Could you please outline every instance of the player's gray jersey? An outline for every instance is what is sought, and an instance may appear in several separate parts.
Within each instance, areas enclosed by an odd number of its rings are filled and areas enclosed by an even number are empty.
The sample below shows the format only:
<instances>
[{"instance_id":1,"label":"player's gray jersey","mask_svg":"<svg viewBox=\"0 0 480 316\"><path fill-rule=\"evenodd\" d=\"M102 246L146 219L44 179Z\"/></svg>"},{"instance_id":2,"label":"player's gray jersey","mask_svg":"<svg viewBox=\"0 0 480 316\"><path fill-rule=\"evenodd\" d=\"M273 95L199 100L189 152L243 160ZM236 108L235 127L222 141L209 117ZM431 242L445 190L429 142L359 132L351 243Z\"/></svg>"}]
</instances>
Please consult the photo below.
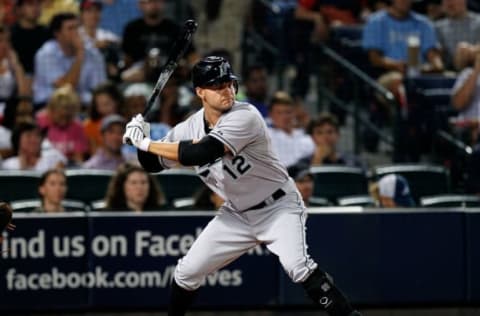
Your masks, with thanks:
<instances>
[{"instance_id":1,"label":"player's gray jersey","mask_svg":"<svg viewBox=\"0 0 480 316\"><path fill-rule=\"evenodd\" d=\"M201 139L208 134L222 142L231 151L214 162L207 165L195 167L196 172L207 185L218 194L233 208L240 211L244 210L263 201L284 184L288 178L288 174L273 152L270 140L265 122L256 108L247 103L235 102L231 110L222 115L212 130L208 131L204 117L204 109L200 110L183 122L175 126L163 140L171 142L192 139ZM160 162L165 168L173 165L171 161L161 158Z\"/></svg>"}]
</instances>

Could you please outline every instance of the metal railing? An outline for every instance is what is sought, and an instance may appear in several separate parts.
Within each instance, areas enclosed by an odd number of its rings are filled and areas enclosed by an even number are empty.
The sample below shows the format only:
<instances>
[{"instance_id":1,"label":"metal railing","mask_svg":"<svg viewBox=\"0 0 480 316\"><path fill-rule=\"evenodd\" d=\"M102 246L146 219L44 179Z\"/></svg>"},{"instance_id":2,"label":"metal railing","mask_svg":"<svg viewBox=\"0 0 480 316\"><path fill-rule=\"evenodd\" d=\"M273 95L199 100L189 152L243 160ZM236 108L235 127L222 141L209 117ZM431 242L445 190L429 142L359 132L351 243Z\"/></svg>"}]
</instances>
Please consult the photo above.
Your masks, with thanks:
<instances>
[{"instance_id":1,"label":"metal railing","mask_svg":"<svg viewBox=\"0 0 480 316\"><path fill-rule=\"evenodd\" d=\"M366 86L376 94L384 99L392 109L399 109L397 101L392 93L381 85L358 67L343 57L325 44L319 44L318 48L321 54L345 70L352 83L353 95L352 102L348 103L338 98L323 85L319 86L319 93L326 97L331 104L345 111L354 117L354 151L357 155L360 151L360 127L362 126L368 129L380 138L378 139L393 147L395 157L396 145L396 125L395 123L391 135L383 131L368 119L361 115L360 109L363 102L360 96L360 88L362 85Z\"/></svg>"}]
</instances>

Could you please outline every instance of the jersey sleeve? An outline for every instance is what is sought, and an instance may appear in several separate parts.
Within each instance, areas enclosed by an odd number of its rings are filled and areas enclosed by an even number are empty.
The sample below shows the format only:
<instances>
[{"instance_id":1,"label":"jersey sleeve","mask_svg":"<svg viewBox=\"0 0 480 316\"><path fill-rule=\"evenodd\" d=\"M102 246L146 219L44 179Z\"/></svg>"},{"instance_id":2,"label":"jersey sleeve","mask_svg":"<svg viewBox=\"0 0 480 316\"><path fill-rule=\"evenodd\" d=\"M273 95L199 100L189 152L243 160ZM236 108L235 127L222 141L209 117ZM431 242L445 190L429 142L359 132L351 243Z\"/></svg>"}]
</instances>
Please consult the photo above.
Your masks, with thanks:
<instances>
[{"instance_id":1,"label":"jersey sleeve","mask_svg":"<svg viewBox=\"0 0 480 316\"><path fill-rule=\"evenodd\" d=\"M245 146L255 141L258 136L261 135L262 131L265 132L265 126L262 119L259 114L249 110L241 110L233 112L229 115L226 115L224 119L216 125L214 129L209 134L209 135L219 140L235 155L239 154Z\"/></svg>"}]
</instances>

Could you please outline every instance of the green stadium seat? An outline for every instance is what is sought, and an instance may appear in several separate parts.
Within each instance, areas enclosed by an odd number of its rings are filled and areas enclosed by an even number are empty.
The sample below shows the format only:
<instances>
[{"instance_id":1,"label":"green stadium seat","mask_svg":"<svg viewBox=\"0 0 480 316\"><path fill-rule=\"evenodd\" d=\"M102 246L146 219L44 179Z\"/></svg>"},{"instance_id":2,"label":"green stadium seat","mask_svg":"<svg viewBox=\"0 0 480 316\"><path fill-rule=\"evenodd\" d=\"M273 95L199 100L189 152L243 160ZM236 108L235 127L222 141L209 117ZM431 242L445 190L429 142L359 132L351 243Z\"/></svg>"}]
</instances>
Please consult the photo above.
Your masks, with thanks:
<instances>
[{"instance_id":1,"label":"green stadium seat","mask_svg":"<svg viewBox=\"0 0 480 316\"><path fill-rule=\"evenodd\" d=\"M450 180L449 171L444 167L439 165L417 164L394 164L396 165L380 166L375 168L373 177L377 180L388 174L399 174L406 178L408 182L412 196L417 203L417 205L420 201L420 197L450 193Z\"/></svg>"},{"instance_id":2,"label":"green stadium seat","mask_svg":"<svg viewBox=\"0 0 480 316\"><path fill-rule=\"evenodd\" d=\"M367 178L364 172L361 168L351 167L337 165L335 166L314 166L310 168L312 174L314 178L314 190L313 197L322 197L328 199L331 203L335 204L340 197L355 195L364 195L368 194L368 183Z\"/></svg>"},{"instance_id":3,"label":"green stadium seat","mask_svg":"<svg viewBox=\"0 0 480 316\"><path fill-rule=\"evenodd\" d=\"M425 196L420 199L420 205L424 207L480 207L480 196L473 195L469 195L447 194L448 195Z\"/></svg>"},{"instance_id":4,"label":"green stadium seat","mask_svg":"<svg viewBox=\"0 0 480 316\"><path fill-rule=\"evenodd\" d=\"M115 171L105 170L83 169L73 169L66 171L68 190L66 195L67 199L78 200L88 204L92 201L103 199L106 194L108 185Z\"/></svg>"},{"instance_id":5,"label":"green stadium seat","mask_svg":"<svg viewBox=\"0 0 480 316\"><path fill-rule=\"evenodd\" d=\"M35 171L13 170L0 170L0 200L4 201L9 202L16 200L27 199L33 199L39 197L38 192L38 186L41 173Z\"/></svg>"},{"instance_id":6,"label":"green stadium seat","mask_svg":"<svg viewBox=\"0 0 480 316\"><path fill-rule=\"evenodd\" d=\"M196 192L204 185L203 182L197 174L193 170L189 169L169 169L153 175L155 175L164 193L166 198L169 205L173 205L174 200L181 198L193 197L194 193Z\"/></svg>"}]
</instances>

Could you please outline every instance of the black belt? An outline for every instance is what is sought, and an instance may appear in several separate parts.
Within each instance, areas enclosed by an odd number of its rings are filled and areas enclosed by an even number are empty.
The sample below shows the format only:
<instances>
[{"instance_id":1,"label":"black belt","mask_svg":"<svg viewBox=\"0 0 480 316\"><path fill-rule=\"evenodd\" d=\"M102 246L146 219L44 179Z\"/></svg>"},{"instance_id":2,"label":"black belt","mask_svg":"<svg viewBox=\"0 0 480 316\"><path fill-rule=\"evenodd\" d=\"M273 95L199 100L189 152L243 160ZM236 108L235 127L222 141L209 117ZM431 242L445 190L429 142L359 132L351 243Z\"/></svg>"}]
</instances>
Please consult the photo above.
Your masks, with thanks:
<instances>
[{"instance_id":1,"label":"black belt","mask_svg":"<svg viewBox=\"0 0 480 316\"><path fill-rule=\"evenodd\" d=\"M271 204L271 202L267 202L267 200L273 199L274 202L287 194L281 189L278 189L268 198L261 202L245 210L246 211L252 210L255 209L260 209L265 207L270 204Z\"/></svg>"}]
</instances>

